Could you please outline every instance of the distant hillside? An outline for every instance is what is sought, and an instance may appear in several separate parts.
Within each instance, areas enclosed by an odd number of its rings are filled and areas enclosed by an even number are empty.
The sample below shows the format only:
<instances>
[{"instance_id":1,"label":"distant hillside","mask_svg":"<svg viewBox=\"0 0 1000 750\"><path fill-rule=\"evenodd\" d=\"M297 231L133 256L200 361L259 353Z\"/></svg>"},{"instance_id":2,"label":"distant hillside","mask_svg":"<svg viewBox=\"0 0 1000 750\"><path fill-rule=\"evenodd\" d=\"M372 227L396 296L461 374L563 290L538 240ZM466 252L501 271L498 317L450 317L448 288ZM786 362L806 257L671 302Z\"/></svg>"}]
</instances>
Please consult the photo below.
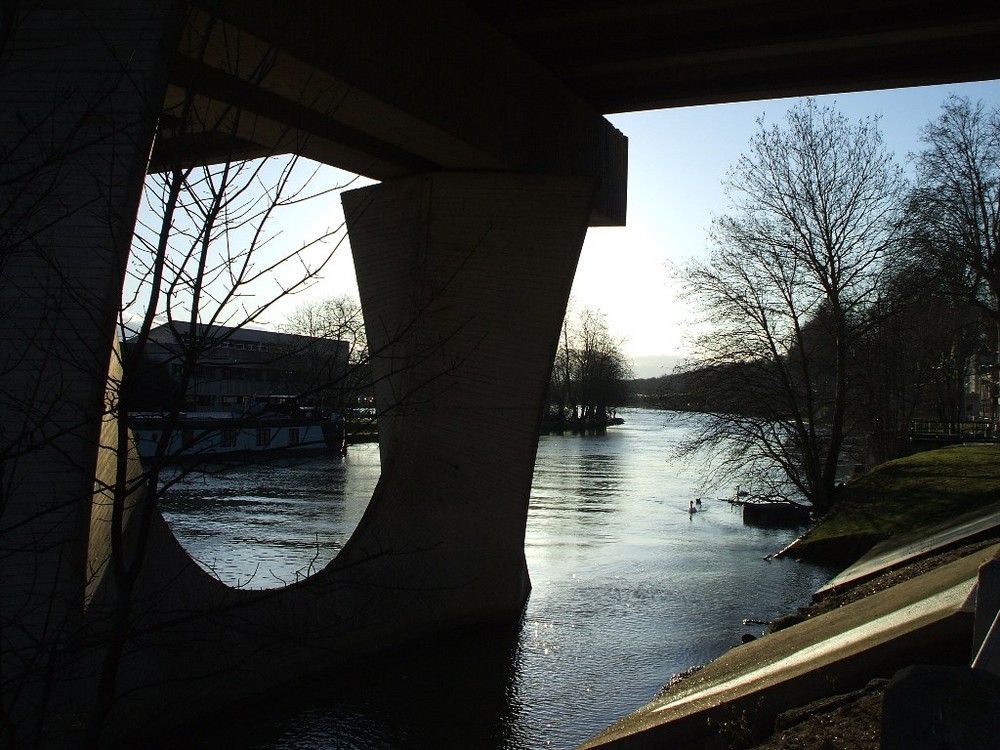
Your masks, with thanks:
<instances>
[{"instance_id":1,"label":"distant hillside","mask_svg":"<svg viewBox=\"0 0 1000 750\"><path fill-rule=\"evenodd\" d=\"M691 407L689 394L691 375L687 373L676 373L657 377L633 379L627 382L628 394L628 405L655 408L685 410Z\"/></svg>"}]
</instances>

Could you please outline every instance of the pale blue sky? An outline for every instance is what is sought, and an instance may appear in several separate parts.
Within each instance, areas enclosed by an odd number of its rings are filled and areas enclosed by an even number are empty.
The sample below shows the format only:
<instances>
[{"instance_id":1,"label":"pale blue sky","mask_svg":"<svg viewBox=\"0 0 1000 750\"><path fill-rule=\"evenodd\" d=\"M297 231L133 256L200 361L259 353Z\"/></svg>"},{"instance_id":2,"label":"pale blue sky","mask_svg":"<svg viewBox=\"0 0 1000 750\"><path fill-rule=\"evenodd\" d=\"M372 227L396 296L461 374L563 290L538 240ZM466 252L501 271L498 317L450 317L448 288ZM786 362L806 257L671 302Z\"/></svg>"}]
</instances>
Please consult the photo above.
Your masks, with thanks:
<instances>
[{"instance_id":1,"label":"pale blue sky","mask_svg":"<svg viewBox=\"0 0 1000 750\"><path fill-rule=\"evenodd\" d=\"M618 115L609 118L629 139L629 183L627 227L590 229L584 246L572 295L572 306L596 308L605 313L612 334L626 339L626 353L632 358L637 376L648 377L669 372L676 357L683 353L687 315L670 283L668 265L705 251L707 230L713 216L727 211L722 183L727 171L744 151L761 115L769 122L781 122L794 98L759 102L695 107ZM982 100L990 107L1000 107L1000 81L818 97L821 104L833 104L852 120L878 113L886 141L905 167L907 154L919 149L919 130L936 115L949 92ZM282 302L259 324L272 326L281 323L293 308L307 301L357 292L351 256L346 245L338 251L318 283L305 292ZM298 242L342 221L338 195L328 195L321 206L304 204L297 215L283 216L281 244ZM345 174L324 167L322 182L328 184L345 179Z\"/></svg>"},{"instance_id":2,"label":"pale blue sky","mask_svg":"<svg viewBox=\"0 0 1000 750\"><path fill-rule=\"evenodd\" d=\"M612 332L625 338L638 376L647 377L670 372L671 361L659 361L660 356L683 354L686 313L670 283L667 265L706 251L708 230L712 216L724 213L727 207L722 185L726 173L744 151L761 115L769 122L780 122L797 99L777 100L665 110L613 116L609 118L629 139L629 198L627 227L589 230L573 290L574 305L598 307L605 313ZM816 98L822 104L833 104L851 120L878 114L885 141L905 167L907 153L919 150L920 129L939 114L940 105L950 93L983 100L989 107L1000 107L1000 81L826 96Z\"/></svg>"}]
</instances>

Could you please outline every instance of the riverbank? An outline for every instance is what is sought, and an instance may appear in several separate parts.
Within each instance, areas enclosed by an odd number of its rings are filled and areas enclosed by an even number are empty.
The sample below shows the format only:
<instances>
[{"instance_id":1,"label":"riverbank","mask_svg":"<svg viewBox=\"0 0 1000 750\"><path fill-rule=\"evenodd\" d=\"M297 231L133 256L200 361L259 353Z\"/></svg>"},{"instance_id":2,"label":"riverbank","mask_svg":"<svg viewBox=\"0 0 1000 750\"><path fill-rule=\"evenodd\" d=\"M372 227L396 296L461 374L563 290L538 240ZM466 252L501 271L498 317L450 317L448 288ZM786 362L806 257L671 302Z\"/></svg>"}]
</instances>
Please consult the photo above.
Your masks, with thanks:
<instances>
[{"instance_id":1,"label":"riverbank","mask_svg":"<svg viewBox=\"0 0 1000 750\"><path fill-rule=\"evenodd\" d=\"M881 747L882 700L890 677L903 666L916 663L969 664L972 612L969 608L978 566L1000 554L1000 451L994 446L956 447L889 463L845 488L845 503L815 527L802 545L811 559L838 560L848 568L815 594L813 603L772 622L767 636L734 649L669 685L650 703L589 742L586 747L616 747L623 738L680 747L704 747L709 738L730 750L840 750ZM874 541L882 542L857 560ZM822 541L809 551L815 538Z\"/></svg>"},{"instance_id":2,"label":"riverbank","mask_svg":"<svg viewBox=\"0 0 1000 750\"><path fill-rule=\"evenodd\" d=\"M830 561L851 558L858 550L901 535L945 524L948 518L996 505L1000 489L1000 448L992 445L960 445L928 452L887 463L845 487L843 501L796 546L795 554L805 559ZM772 736L752 746L754 750L879 750L881 741L882 701L888 679L874 679L862 689L829 697L778 715ZM1000 533L995 530L942 550L920 556L911 562L832 591L806 606L773 622L768 629L772 633L864 599L987 548L1000 541Z\"/></svg>"},{"instance_id":3,"label":"riverbank","mask_svg":"<svg viewBox=\"0 0 1000 750\"><path fill-rule=\"evenodd\" d=\"M881 737L882 701L888 679L877 678L870 681L864 688L843 694L834 695L780 714L775 722L775 729L769 738L752 746L753 750L879 750ZM771 624L768 632L775 632L866 598L994 545L1000 542L1000 533L995 532L976 541L925 557L829 595L795 613L778 619Z\"/></svg>"},{"instance_id":4,"label":"riverbank","mask_svg":"<svg viewBox=\"0 0 1000 750\"><path fill-rule=\"evenodd\" d=\"M878 543L895 536L944 523L960 515L1000 502L1000 445L969 444L953 446L925 452L888 462L844 485L833 509L805 535L782 553L799 560L846 567Z\"/></svg>"}]
</instances>

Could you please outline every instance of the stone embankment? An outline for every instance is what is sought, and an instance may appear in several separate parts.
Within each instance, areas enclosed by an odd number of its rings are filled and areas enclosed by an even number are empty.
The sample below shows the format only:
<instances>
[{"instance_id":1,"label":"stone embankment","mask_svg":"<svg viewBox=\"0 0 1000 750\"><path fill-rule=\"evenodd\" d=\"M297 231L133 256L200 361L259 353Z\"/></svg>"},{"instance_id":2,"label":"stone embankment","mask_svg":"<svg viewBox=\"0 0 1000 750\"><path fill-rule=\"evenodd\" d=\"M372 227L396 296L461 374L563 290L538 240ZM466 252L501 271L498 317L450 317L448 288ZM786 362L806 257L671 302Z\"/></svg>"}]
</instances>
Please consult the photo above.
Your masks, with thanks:
<instances>
[{"instance_id":1,"label":"stone embankment","mask_svg":"<svg viewBox=\"0 0 1000 750\"><path fill-rule=\"evenodd\" d=\"M863 689L832 696L801 707L789 709L776 717L774 730L768 738L752 746L757 750L878 750L881 746L882 703L889 680L885 678L873 678ZM797 612L774 621L769 628L770 633L778 631L802 621L866 598L874 594L1000 543L1000 533L995 532L990 538L962 545L956 548L927 556L872 578L831 593Z\"/></svg>"}]
</instances>

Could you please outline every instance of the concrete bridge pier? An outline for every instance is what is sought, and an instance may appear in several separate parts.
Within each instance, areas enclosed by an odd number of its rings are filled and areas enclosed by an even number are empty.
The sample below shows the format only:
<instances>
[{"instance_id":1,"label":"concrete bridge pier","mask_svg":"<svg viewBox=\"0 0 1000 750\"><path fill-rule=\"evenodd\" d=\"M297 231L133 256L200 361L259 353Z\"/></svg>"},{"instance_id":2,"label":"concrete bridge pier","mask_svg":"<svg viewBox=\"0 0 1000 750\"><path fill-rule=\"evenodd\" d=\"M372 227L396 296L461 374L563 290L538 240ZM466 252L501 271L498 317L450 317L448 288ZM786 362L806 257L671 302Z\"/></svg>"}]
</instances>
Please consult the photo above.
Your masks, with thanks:
<instances>
[{"instance_id":1,"label":"concrete bridge pier","mask_svg":"<svg viewBox=\"0 0 1000 750\"><path fill-rule=\"evenodd\" d=\"M366 557L392 550L392 581L430 590L426 597L442 622L516 615L529 589L523 549L527 509L543 402L564 313L595 195L596 179L489 173L438 173L408 178L348 193L343 197L371 352L379 423L382 476L370 506L343 558Z\"/></svg>"},{"instance_id":2,"label":"concrete bridge pier","mask_svg":"<svg viewBox=\"0 0 1000 750\"><path fill-rule=\"evenodd\" d=\"M97 0L87 3L7 4L3 11L0 65L0 244L0 747L71 746L63 736L85 724L98 664L89 648L100 639L103 625L85 612L85 592L91 582L88 566L88 533L96 484L115 478L115 464L97 467L106 385L128 251L148 158L167 83L167 68L182 22L175 3L162 0L139 4Z\"/></svg>"},{"instance_id":3,"label":"concrete bridge pier","mask_svg":"<svg viewBox=\"0 0 1000 750\"><path fill-rule=\"evenodd\" d=\"M508 174L441 173L398 180L346 194L344 198L365 313L380 415L382 475L361 523L341 553L325 568L307 580L276 591L236 591L207 576L181 551L158 514L151 527L145 563L129 614L141 633L123 654L109 736L171 723L173 715L189 718L389 646L462 625L517 618L529 589L523 546L530 487L544 395L568 295L594 199L595 179ZM97 592L94 606L115 609L115 600Z\"/></svg>"},{"instance_id":4,"label":"concrete bridge pier","mask_svg":"<svg viewBox=\"0 0 1000 750\"><path fill-rule=\"evenodd\" d=\"M185 17L186 4L165 0L139 5L97 0L82 9L69 2L45 2L19 22L0 73L0 89L12 105L0 112L0 198L0 374L0 746L74 747L95 726L105 744L133 732L160 730L375 650L451 626L518 616L528 591L523 541L539 418L558 333L587 225L610 210L597 196L624 188L589 165L486 159L421 176L395 177L345 197L376 374L384 475L358 531L335 561L311 578L283 589L267 592L230 589L200 569L179 546L148 497L130 496L144 510L116 520L108 502L119 482L141 482L138 463L117 445L112 344L136 210ZM555 128L538 153L559 155L576 143L572 129ZM583 120L618 146L607 150L624 169L624 146L596 114ZM124 536L116 552L112 526ZM535 144L526 134L510 143Z\"/></svg>"}]
</instances>

